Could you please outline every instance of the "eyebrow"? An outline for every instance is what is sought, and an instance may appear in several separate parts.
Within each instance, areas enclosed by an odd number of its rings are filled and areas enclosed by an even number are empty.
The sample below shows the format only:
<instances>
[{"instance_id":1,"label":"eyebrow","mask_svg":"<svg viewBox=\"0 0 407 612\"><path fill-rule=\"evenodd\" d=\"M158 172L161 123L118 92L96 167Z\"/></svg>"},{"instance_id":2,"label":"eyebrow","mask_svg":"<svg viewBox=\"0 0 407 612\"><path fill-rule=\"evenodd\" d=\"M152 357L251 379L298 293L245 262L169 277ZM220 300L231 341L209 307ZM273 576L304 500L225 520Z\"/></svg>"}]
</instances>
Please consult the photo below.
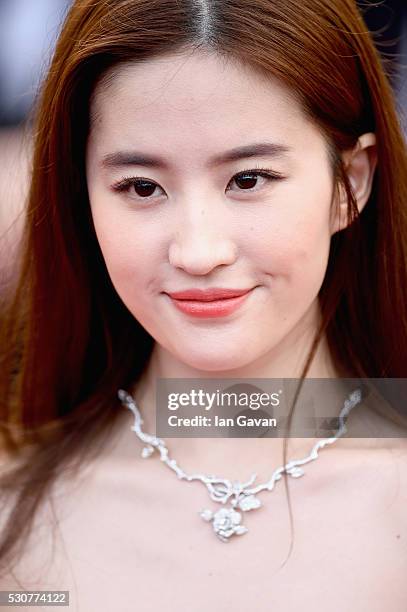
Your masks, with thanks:
<instances>
[{"instance_id":1,"label":"eyebrow","mask_svg":"<svg viewBox=\"0 0 407 612\"><path fill-rule=\"evenodd\" d=\"M292 151L291 147L280 143L265 142L261 143L256 143L238 147L212 157L208 162L207 167L225 164L244 159L255 157L265 157L282 158ZM170 165L166 160L157 156L145 154L137 151L120 151L103 156L101 162L101 166L105 168L113 168L131 166L141 166L162 169L169 169Z\"/></svg>"}]
</instances>

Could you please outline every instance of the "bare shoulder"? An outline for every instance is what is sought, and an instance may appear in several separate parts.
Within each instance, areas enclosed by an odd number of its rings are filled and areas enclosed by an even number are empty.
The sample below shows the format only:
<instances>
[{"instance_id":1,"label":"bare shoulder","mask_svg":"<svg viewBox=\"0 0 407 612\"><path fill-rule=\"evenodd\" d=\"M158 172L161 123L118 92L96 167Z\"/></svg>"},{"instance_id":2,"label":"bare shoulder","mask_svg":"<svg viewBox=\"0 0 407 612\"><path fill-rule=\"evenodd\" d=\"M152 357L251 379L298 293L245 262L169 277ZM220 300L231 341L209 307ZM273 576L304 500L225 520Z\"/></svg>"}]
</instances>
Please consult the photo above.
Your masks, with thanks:
<instances>
[{"instance_id":1,"label":"bare shoulder","mask_svg":"<svg viewBox=\"0 0 407 612\"><path fill-rule=\"evenodd\" d=\"M407 502L407 438L387 438L380 441L381 447L368 453L366 459L367 482L376 482L378 494L378 503L382 517L387 521L390 529L404 549L407 542L407 520L406 516Z\"/></svg>"},{"instance_id":2,"label":"bare shoulder","mask_svg":"<svg viewBox=\"0 0 407 612\"><path fill-rule=\"evenodd\" d=\"M26 590L26 588L11 571L7 571L4 575L0 576L0 591L17 590Z\"/></svg>"},{"instance_id":3,"label":"bare shoulder","mask_svg":"<svg viewBox=\"0 0 407 612\"><path fill-rule=\"evenodd\" d=\"M407 506L407 439L404 438L400 439L398 438L391 442L394 443L387 448L392 461L393 461L394 467L397 471L399 485L398 490L398 499L405 504L404 508L404 512Z\"/></svg>"}]
</instances>

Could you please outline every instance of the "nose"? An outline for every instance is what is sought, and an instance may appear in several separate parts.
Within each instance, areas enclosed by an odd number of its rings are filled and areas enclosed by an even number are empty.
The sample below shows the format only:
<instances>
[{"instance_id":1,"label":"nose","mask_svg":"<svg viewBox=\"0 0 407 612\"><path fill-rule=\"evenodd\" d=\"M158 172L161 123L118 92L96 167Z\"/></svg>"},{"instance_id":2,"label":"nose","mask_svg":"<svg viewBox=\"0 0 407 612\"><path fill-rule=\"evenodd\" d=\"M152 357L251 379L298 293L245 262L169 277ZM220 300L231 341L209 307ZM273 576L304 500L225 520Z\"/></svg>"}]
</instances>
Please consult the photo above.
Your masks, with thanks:
<instances>
[{"instance_id":1,"label":"nose","mask_svg":"<svg viewBox=\"0 0 407 612\"><path fill-rule=\"evenodd\" d=\"M237 246L229 234L228 225L225 219L214 210L210 211L206 206L195 207L191 207L187 214L180 215L174 237L169 245L169 261L171 265L193 275L203 275L207 274L220 265L232 265L237 257Z\"/></svg>"}]
</instances>

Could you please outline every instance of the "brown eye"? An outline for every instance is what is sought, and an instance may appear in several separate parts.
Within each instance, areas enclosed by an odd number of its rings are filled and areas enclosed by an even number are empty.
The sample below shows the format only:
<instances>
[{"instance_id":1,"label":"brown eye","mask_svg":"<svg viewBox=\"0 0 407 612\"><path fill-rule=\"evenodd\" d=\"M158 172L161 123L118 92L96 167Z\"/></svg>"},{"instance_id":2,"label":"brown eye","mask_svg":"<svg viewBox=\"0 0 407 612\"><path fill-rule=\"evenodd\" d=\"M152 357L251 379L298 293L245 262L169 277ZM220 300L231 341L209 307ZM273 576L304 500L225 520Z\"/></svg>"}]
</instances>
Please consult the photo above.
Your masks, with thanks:
<instances>
[{"instance_id":1,"label":"brown eye","mask_svg":"<svg viewBox=\"0 0 407 612\"><path fill-rule=\"evenodd\" d=\"M114 191L128 193L129 196L133 198L148 199L153 196L157 188L163 190L155 183L146 179L137 177L128 177L123 179L113 186Z\"/></svg>"},{"instance_id":2,"label":"brown eye","mask_svg":"<svg viewBox=\"0 0 407 612\"><path fill-rule=\"evenodd\" d=\"M132 190L140 197L149 197L153 195L157 185L148 181L144 180L135 180L132 184Z\"/></svg>"},{"instance_id":3,"label":"brown eye","mask_svg":"<svg viewBox=\"0 0 407 612\"><path fill-rule=\"evenodd\" d=\"M266 184L283 178L283 176L279 174L266 169L260 169L258 170L246 170L234 176L229 184L234 183L238 186L238 191L257 191L256 187L260 187ZM259 179L263 181L259 186Z\"/></svg>"},{"instance_id":4,"label":"brown eye","mask_svg":"<svg viewBox=\"0 0 407 612\"><path fill-rule=\"evenodd\" d=\"M256 186L258 180L257 175L253 174L246 174L242 175L239 175L234 179L239 188L244 189L250 189Z\"/></svg>"}]
</instances>

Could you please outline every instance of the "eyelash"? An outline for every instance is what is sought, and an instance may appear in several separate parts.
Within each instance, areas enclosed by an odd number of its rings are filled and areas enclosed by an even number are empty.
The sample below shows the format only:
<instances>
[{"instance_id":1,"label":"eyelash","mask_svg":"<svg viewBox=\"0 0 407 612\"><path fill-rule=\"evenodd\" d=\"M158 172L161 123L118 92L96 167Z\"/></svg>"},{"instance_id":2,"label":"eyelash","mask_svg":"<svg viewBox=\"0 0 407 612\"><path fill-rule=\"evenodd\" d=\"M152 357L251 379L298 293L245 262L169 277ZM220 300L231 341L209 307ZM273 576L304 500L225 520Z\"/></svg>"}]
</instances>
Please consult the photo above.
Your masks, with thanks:
<instances>
[{"instance_id":1,"label":"eyelash","mask_svg":"<svg viewBox=\"0 0 407 612\"><path fill-rule=\"evenodd\" d=\"M232 183L232 181L246 175L259 176L266 179L271 182L285 178L284 176L267 168L257 168L257 167L241 171L233 176L228 185ZM123 193L128 192L131 186L135 185L139 181L140 181L161 187L156 183L148 179L141 177L131 177L124 177L119 181L111 186L115 192ZM153 197L152 195L147 197L137 196L142 200L148 200ZM239 191L252 193L251 189L247 190L243 189Z\"/></svg>"}]
</instances>

